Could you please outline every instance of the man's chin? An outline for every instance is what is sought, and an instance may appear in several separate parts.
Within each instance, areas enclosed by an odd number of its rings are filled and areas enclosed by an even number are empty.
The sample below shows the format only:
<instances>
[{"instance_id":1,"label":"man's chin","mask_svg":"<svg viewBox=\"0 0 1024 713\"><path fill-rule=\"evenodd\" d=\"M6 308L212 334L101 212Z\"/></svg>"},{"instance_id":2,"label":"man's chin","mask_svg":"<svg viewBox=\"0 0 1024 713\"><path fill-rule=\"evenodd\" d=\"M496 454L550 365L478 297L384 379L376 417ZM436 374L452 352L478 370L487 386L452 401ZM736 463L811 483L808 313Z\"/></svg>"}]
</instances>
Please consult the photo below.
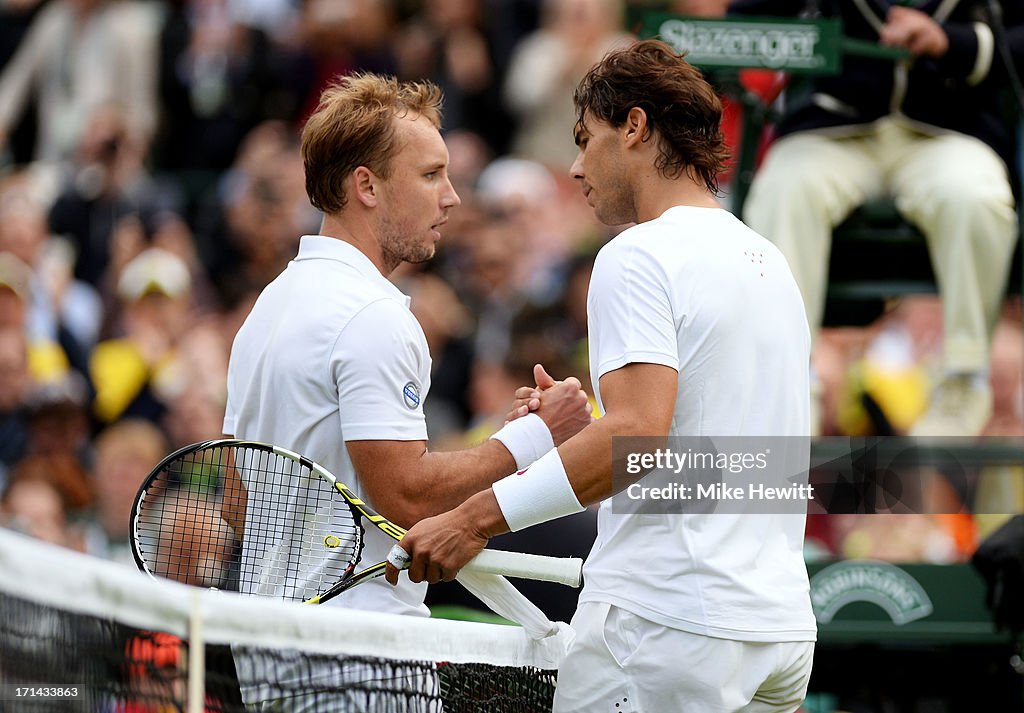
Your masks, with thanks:
<instances>
[{"instance_id":1,"label":"man's chin","mask_svg":"<svg viewBox=\"0 0 1024 713\"><path fill-rule=\"evenodd\" d=\"M422 264L430 261L435 255L437 249L432 246L429 251L425 251L414 255L407 256L404 261L411 264Z\"/></svg>"},{"instance_id":2,"label":"man's chin","mask_svg":"<svg viewBox=\"0 0 1024 713\"><path fill-rule=\"evenodd\" d=\"M614 227L634 224L635 221L624 213L616 213L612 211L602 210L595 208L594 214L598 221L607 226Z\"/></svg>"}]
</instances>

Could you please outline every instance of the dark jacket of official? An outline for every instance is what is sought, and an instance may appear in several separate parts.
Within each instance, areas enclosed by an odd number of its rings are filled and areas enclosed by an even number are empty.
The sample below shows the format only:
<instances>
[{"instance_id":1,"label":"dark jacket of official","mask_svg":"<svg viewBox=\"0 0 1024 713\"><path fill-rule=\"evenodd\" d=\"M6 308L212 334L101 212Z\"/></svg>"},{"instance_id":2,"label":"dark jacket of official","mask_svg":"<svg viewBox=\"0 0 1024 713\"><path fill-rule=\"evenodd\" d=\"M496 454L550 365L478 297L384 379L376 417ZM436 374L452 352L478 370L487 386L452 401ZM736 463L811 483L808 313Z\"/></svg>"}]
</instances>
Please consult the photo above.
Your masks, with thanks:
<instances>
[{"instance_id":1,"label":"dark jacket of official","mask_svg":"<svg viewBox=\"0 0 1024 713\"><path fill-rule=\"evenodd\" d=\"M1009 75L998 43L1004 42L1020 74L1024 65L1024 0L928 0L924 2L903 3L927 13L940 23L949 38L949 51L939 60L924 57L900 62L847 55L843 57L841 74L812 78L802 92L790 92L787 106L777 128L779 136L805 130L845 127L867 124L887 115L898 114L923 125L948 129L977 137L992 147L1011 168L1015 166L1016 128L1009 102ZM844 36L876 42L890 4L887 0L734 0L729 9L730 15L756 15L782 17L811 16L841 19ZM997 5L1005 32L1001 32L993 16L993 4Z\"/></svg>"}]
</instances>

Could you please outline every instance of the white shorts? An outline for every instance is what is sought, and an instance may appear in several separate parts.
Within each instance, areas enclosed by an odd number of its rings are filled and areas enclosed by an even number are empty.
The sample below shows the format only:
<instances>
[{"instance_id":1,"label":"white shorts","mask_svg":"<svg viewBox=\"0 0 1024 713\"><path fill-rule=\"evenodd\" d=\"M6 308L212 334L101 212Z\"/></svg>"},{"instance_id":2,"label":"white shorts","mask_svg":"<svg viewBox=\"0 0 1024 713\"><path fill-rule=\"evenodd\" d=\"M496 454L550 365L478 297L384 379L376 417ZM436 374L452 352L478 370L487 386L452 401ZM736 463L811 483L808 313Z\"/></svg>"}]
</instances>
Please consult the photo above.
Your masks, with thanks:
<instances>
[{"instance_id":1,"label":"white shorts","mask_svg":"<svg viewBox=\"0 0 1024 713\"><path fill-rule=\"evenodd\" d=\"M615 606L603 603L581 603L571 623L577 635L558 673L553 713L791 713L798 709L806 694L813 658L814 642L755 643L713 638L664 627Z\"/></svg>"}]
</instances>

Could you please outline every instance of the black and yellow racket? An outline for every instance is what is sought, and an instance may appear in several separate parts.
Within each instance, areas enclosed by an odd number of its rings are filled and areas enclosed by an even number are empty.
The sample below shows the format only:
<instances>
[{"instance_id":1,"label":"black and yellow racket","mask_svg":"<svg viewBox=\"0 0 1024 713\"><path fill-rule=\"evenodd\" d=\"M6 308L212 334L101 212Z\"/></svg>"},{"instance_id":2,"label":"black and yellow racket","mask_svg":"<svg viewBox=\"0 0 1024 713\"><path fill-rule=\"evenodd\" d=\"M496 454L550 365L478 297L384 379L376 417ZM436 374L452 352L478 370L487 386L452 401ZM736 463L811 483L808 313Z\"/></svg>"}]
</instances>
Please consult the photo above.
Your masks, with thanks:
<instances>
[{"instance_id":1,"label":"black and yellow racket","mask_svg":"<svg viewBox=\"0 0 1024 713\"><path fill-rule=\"evenodd\" d=\"M398 542L407 531L374 511L325 468L307 458L280 447L252 441L221 439L189 445L167 456L147 477L134 500L131 516L131 544L138 567L150 575L194 585L259 594L320 604L352 587L384 573L385 561L357 570L364 547L364 527L374 527ZM485 549L465 566L466 570L556 582L576 587L580 584L582 560Z\"/></svg>"}]
</instances>

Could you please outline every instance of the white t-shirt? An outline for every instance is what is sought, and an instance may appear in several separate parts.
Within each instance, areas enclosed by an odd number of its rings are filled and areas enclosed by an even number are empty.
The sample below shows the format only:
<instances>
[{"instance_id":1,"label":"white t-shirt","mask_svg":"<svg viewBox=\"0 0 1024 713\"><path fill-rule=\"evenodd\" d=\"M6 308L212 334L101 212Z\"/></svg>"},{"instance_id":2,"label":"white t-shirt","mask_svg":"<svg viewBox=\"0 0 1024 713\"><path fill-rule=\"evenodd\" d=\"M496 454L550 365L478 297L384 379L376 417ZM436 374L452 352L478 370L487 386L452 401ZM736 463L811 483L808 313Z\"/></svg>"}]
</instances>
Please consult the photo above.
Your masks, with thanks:
<instances>
[{"instance_id":1,"label":"white t-shirt","mask_svg":"<svg viewBox=\"0 0 1024 713\"><path fill-rule=\"evenodd\" d=\"M429 390L431 362L422 329L408 308L409 298L383 276L365 255L345 241L323 236L303 236L295 259L261 294L234 341L230 359L224 432L240 438L272 443L316 460L368 502L343 443L352 440L427 440L422 404ZM428 615L423 603L426 588L403 577L395 588L381 578L360 585L328 602L339 606L407 614ZM275 554L295 545L286 532L272 538L247 537L243 554L243 592L292 597L272 575ZM287 502L261 495L264 483L246 482L249 497L247 521L262 507L286 510L298 529L316 527L309 522L328 522L328 513L309 518L306 499L297 487L290 491ZM366 531L361 567L384 560L395 541L370 527ZM323 541L314 533L302 534L307 541Z\"/></svg>"},{"instance_id":2,"label":"white t-shirt","mask_svg":"<svg viewBox=\"0 0 1024 713\"><path fill-rule=\"evenodd\" d=\"M809 331L799 290L780 251L725 210L680 206L623 232L600 250L593 272L588 300L591 376L600 405L599 377L632 362L666 365L679 372L676 406L669 437L807 436L809 432ZM608 602L665 626L709 636L746 641L814 641L816 634L802 549L805 515L637 514L613 513L611 498L600 505L597 539L585 567L585 586L579 601Z\"/></svg>"}]
</instances>

